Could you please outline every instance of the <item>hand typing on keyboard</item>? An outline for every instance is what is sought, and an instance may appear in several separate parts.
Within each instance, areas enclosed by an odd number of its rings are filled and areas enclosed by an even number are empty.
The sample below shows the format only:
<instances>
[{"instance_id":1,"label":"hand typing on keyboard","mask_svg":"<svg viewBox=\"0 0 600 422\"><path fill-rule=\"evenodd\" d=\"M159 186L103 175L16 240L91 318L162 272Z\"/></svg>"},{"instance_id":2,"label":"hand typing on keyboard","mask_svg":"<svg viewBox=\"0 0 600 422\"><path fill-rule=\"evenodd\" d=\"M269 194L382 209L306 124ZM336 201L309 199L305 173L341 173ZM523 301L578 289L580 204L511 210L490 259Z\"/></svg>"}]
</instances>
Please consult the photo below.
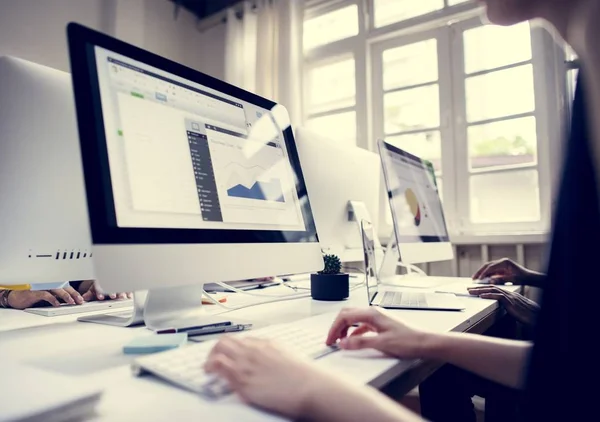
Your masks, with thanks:
<instances>
[{"instance_id":1,"label":"hand typing on keyboard","mask_svg":"<svg viewBox=\"0 0 600 422\"><path fill-rule=\"evenodd\" d=\"M249 337L231 336L220 340L211 351L205 365L206 372L217 377L213 384L222 388L222 380L245 401L278 413L295 420L303 416L303 412L307 396L313 393L317 385L322 389L329 381L330 376L322 372L307 359L301 355L289 352L268 340Z\"/></svg>"},{"instance_id":2,"label":"hand typing on keyboard","mask_svg":"<svg viewBox=\"0 0 600 422\"><path fill-rule=\"evenodd\" d=\"M80 294L76 290L69 286L60 289L42 290L34 290L8 291L6 298L6 306L15 309L24 309L36 306L48 306L59 307L62 303L70 305L80 305L85 301Z\"/></svg>"},{"instance_id":3,"label":"hand typing on keyboard","mask_svg":"<svg viewBox=\"0 0 600 422\"><path fill-rule=\"evenodd\" d=\"M131 299L133 296L133 294L129 292L113 293L105 294L94 280L85 280L80 284L79 288L79 292L83 295L83 299L86 301L102 300L109 299Z\"/></svg>"}]
</instances>

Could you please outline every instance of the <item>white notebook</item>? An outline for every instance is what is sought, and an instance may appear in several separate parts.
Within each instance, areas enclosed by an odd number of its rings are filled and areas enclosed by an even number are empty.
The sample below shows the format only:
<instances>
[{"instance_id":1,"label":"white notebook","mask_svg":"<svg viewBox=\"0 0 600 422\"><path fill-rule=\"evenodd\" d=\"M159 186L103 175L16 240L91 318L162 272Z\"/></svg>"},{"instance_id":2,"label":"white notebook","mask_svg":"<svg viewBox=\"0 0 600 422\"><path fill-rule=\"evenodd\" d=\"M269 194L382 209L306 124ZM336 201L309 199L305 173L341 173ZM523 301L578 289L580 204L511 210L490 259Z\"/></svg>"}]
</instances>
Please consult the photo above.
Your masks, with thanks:
<instances>
[{"instance_id":1,"label":"white notebook","mask_svg":"<svg viewBox=\"0 0 600 422\"><path fill-rule=\"evenodd\" d=\"M3 360L2 371L0 378L0 422L42 422L59 422L83 419L92 413L102 393L101 389L86 385L84 380L9 362Z\"/></svg>"}]
</instances>

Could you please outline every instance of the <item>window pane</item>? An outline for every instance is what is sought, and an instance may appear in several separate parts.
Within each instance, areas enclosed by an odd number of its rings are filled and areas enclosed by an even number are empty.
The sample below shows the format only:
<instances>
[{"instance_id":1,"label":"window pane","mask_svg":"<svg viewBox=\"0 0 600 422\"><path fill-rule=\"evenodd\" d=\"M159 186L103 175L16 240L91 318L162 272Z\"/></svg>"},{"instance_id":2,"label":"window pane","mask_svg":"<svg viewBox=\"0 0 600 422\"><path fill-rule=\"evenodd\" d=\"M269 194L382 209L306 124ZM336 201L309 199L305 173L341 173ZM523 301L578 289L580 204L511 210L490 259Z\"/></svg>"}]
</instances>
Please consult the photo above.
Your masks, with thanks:
<instances>
[{"instance_id":1,"label":"window pane","mask_svg":"<svg viewBox=\"0 0 600 422\"><path fill-rule=\"evenodd\" d=\"M406 131L434 128L439 127L440 123L439 98L438 84L434 85L391 93L384 95L384 113L385 133L396 133Z\"/></svg>"},{"instance_id":2,"label":"window pane","mask_svg":"<svg viewBox=\"0 0 600 422\"><path fill-rule=\"evenodd\" d=\"M466 97L467 119L470 122L496 118L534 111L535 107L533 73L532 65L529 64L510 69L491 73L466 79Z\"/></svg>"},{"instance_id":3,"label":"window pane","mask_svg":"<svg viewBox=\"0 0 600 422\"><path fill-rule=\"evenodd\" d=\"M344 142L352 145L356 145L356 114L353 110L352 112L347 112L309 119L307 122L307 127L322 136L335 140Z\"/></svg>"},{"instance_id":4,"label":"window pane","mask_svg":"<svg viewBox=\"0 0 600 422\"><path fill-rule=\"evenodd\" d=\"M443 204L443 184L442 177L440 176L436 176L436 183L440 200Z\"/></svg>"},{"instance_id":5,"label":"window pane","mask_svg":"<svg viewBox=\"0 0 600 422\"><path fill-rule=\"evenodd\" d=\"M448 5L451 6L463 3L465 3L472 0L448 0Z\"/></svg>"},{"instance_id":6,"label":"window pane","mask_svg":"<svg viewBox=\"0 0 600 422\"><path fill-rule=\"evenodd\" d=\"M437 44L437 40L432 39L384 51L383 56L383 80L384 90L436 81L438 77Z\"/></svg>"},{"instance_id":7,"label":"window pane","mask_svg":"<svg viewBox=\"0 0 600 422\"><path fill-rule=\"evenodd\" d=\"M535 116L526 118L516 119L488 124L469 127L468 134L470 165L472 169L500 166L526 164L533 164L537 162L537 144L536 121Z\"/></svg>"},{"instance_id":8,"label":"window pane","mask_svg":"<svg viewBox=\"0 0 600 422\"><path fill-rule=\"evenodd\" d=\"M418 16L444 8L444 0L374 0L374 7L375 11L374 18L375 26L379 27Z\"/></svg>"},{"instance_id":9,"label":"window pane","mask_svg":"<svg viewBox=\"0 0 600 422\"><path fill-rule=\"evenodd\" d=\"M441 139L439 131L433 131L427 132L397 136L385 138L393 144L406 151L423 159L431 161L436 171L441 171Z\"/></svg>"},{"instance_id":10,"label":"window pane","mask_svg":"<svg viewBox=\"0 0 600 422\"><path fill-rule=\"evenodd\" d=\"M316 17L305 21L303 27L303 43L305 51L326 44L359 34L358 11L357 5L352 5Z\"/></svg>"},{"instance_id":11,"label":"window pane","mask_svg":"<svg viewBox=\"0 0 600 422\"><path fill-rule=\"evenodd\" d=\"M541 219L538 177L538 170L521 170L499 173L471 175L470 180L470 214L472 223L502 223L525 222L536 222Z\"/></svg>"},{"instance_id":12,"label":"window pane","mask_svg":"<svg viewBox=\"0 0 600 422\"><path fill-rule=\"evenodd\" d=\"M309 112L314 113L336 109L355 105L355 64L354 59L348 59L339 62L313 68L309 72L309 87L308 98L309 102L308 107Z\"/></svg>"},{"instance_id":13,"label":"window pane","mask_svg":"<svg viewBox=\"0 0 600 422\"><path fill-rule=\"evenodd\" d=\"M508 27L489 25L482 26L464 31L464 42L465 70L466 74L484 70L488 70L507 65L532 59L530 28L528 22L519 24Z\"/></svg>"}]
</instances>

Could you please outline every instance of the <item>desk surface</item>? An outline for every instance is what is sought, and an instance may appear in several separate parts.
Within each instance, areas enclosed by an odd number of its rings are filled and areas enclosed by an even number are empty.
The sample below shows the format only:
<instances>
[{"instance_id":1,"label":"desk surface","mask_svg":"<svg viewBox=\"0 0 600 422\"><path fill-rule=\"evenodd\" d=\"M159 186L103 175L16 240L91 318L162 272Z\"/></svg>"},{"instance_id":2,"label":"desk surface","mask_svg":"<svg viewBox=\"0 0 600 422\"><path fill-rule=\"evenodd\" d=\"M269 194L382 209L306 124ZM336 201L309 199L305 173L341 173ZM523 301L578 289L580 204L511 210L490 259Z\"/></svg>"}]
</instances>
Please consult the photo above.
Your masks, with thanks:
<instances>
[{"instance_id":1,"label":"desk surface","mask_svg":"<svg viewBox=\"0 0 600 422\"><path fill-rule=\"evenodd\" d=\"M137 420L154 421L167 420L176 416L178 420L196 419L203 414L210 413L210 421L230 420L259 421L280 419L243 404L233 396L217 402L209 402L196 395L168 385L152 377L133 377L130 367L133 357L122 354L122 345L135 337L152 334L145 327L125 328L76 322L78 315L55 317L45 317L13 310L0 310L0 363L16 362L73 376L74 382L102 387L105 393L95 415L91 420ZM309 317L311 326L322 330L324 336L337 312L344 307L367 307L367 293L362 287L353 291L349 299L343 302L317 302L309 297L290 301L271 303L230 312L227 316L253 321L260 325L288 322ZM377 388L382 388L415 365L415 361L401 361L383 356L375 351L342 351L328 356L315 362L349 382L372 385ZM454 331L465 331L491 314L498 308L498 302L476 298L461 298L467 307L464 312L394 310L389 313L416 326L439 332ZM289 293L289 288L276 287L264 290L261 294L270 295ZM261 301L261 297L245 297L237 296L228 300L232 304L241 301ZM213 312L219 311L215 305L207 309Z\"/></svg>"}]
</instances>

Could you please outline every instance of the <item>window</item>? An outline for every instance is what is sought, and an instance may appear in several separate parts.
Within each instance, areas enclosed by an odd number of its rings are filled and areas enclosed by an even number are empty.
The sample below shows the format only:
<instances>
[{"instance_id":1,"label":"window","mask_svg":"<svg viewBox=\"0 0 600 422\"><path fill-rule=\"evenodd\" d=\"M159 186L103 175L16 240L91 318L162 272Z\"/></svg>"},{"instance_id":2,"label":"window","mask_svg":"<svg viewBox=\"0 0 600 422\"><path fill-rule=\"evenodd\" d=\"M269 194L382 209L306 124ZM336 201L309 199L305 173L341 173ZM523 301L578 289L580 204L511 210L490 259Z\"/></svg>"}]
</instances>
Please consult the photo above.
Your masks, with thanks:
<instances>
[{"instance_id":1,"label":"window","mask_svg":"<svg viewBox=\"0 0 600 422\"><path fill-rule=\"evenodd\" d=\"M551 56L546 51L541 28L532 29L528 23L505 27L482 24L479 6L468 0L368 0L346 1L308 0L305 30L305 125L348 144L376 150L376 139L383 137L405 150L433 163L450 230L455 235L466 234L540 232L548 229L550 218L549 134L558 130L559 113L544 104L550 101L544 89L557 80L553 70L545 66ZM307 25L319 18L330 19L345 14L346 31L339 29L343 24L331 24L332 34L327 33L326 25L313 30ZM306 43L312 37L318 38L319 42ZM576 73L574 69L568 74L571 80ZM389 206L383 205L382 217Z\"/></svg>"},{"instance_id":2,"label":"window","mask_svg":"<svg viewBox=\"0 0 600 422\"><path fill-rule=\"evenodd\" d=\"M352 5L337 10L308 19L304 21L303 36L303 46L306 51L322 45L357 35L359 30L358 17L358 10L356 5Z\"/></svg>"},{"instance_id":3,"label":"window","mask_svg":"<svg viewBox=\"0 0 600 422\"><path fill-rule=\"evenodd\" d=\"M387 139L394 140L395 144L409 152L433 162L439 179L441 172L440 102L439 93L437 43L437 39L428 39L421 41L384 50L382 54L383 86L383 112L384 134Z\"/></svg>"},{"instance_id":4,"label":"window","mask_svg":"<svg viewBox=\"0 0 600 422\"><path fill-rule=\"evenodd\" d=\"M350 144L356 144L356 117L355 106L356 102L355 79L355 58L343 58L332 63L319 63L312 66L307 73L306 105L307 115L306 126L311 129L329 138Z\"/></svg>"},{"instance_id":5,"label":"window","mask_svg":"<svg viewBox=\"0 0 600 422\"><path fill-rule=\"evenodd\" d=\"M467 225L509 223L535 223L541 221L541 209L537 163L537 129L533 65L532 61L531 32L528 22L509 27L504 27L488 25L465 29L462 33L464 57L464 76L465 118L466 124L463 131L456 132L459 138L466 137L468 154L468 201L469 205Z\"/></svg>"}]
</instances>

